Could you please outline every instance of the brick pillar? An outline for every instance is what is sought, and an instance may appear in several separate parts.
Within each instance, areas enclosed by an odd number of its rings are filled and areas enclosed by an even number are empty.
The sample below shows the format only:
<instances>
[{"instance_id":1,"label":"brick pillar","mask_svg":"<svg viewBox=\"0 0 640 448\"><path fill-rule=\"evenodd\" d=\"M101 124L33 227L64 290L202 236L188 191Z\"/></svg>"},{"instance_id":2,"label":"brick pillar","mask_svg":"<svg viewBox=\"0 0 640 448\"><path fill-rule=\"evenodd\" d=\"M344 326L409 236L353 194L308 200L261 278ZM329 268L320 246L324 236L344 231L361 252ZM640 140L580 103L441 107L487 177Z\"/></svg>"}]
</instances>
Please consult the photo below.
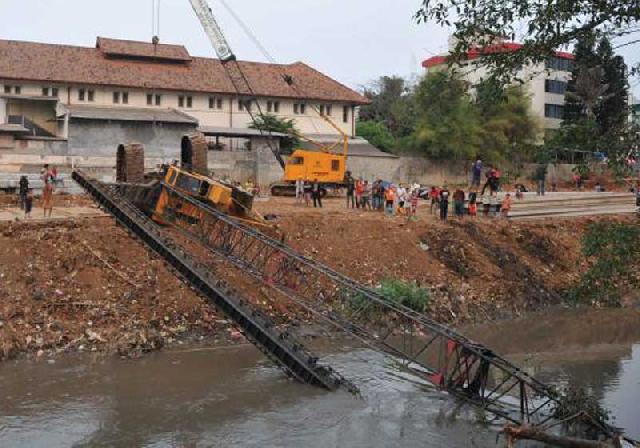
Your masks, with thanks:
<instances>
[{"instance_id":1,"label":"brick pillar","mask_svg":"<svg viewBox=\"0 0 640 448\"><path fill-rule=\"evenodd\" d=\"M208 143L203 133L193 133L183 137L181 144L181 163L182 167L204 175L208 175Z\"/></svg>"},{"instance_id":2,"label":"brick pillar","mask_svg":"<svg viewBox=\"0 0 640 448\"><path fill-rule=\"evenodd\" d=\"M136 143L132 143L126 145L122 144L118 146L116 158L116 182L137 183L144 183L144 145Z\"/></svg>"}]
</instances>

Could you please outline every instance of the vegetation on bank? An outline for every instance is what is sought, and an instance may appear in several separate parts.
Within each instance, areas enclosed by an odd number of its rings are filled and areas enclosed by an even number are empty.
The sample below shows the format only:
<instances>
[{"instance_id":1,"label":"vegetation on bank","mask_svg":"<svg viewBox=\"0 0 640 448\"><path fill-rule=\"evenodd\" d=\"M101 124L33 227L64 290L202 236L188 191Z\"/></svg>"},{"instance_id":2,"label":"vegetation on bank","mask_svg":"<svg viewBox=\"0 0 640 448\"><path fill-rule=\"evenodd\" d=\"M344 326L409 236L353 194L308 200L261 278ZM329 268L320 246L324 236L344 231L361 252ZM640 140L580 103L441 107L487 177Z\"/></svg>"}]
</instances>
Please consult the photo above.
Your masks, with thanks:
<instances>
[{"instance_id":1,"label":"vegetation on bank","mask_svg":"<svg viewBox=\"0 0 640 448\"><path fill-rule=\"evenodd\" d=\"M381 282L377 291L382 297L392 304L404 306L418 312L425 313L430 300L431 294L429 289L419 286L413 282L396 279L384 279ZM379 304L373 302L366 296L358 294L353 296L347 297L347 302L352 313L371 318L380 317L391 310Z\"/></svg>"},{"instance_id":2,"label":"vegetation on bank","mask_svg":"<svg viewBox=\"0 0 640 448\"><path fill-rule=\"evenodd\" d=\"M640 226L637 222L633 223L622 223L606 221L601 221L590 224L582 240L582 254L592 260L589 269L583 273L578 283L569 290L568 298L572 301L578 303L593 303L601 305L614 306L621 306L621 296L624 291L633 288L638 288L640 281L637 270L637 261L640 256Z\"/></svg>"}]
</instances>

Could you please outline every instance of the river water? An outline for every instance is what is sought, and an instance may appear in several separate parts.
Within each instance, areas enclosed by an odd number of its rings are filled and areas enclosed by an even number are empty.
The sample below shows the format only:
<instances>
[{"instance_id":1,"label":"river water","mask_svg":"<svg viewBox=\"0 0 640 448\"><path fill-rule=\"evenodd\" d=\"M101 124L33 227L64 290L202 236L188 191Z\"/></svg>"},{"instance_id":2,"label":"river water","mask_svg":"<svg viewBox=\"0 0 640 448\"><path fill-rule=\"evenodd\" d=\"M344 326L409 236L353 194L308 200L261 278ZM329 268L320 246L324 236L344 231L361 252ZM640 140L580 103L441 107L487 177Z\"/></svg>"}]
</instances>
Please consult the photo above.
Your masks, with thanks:
<instances>
[{"instance_id":1,"label":"river water","mask_svg":"<svg viewBox=\"0 0 640 448\"><path fill-rule=\"evenodd\" d=\"M289 380L250 345L229 348L172 350L153 354L138 360L125 360L88 355L72 355L49 360L23 360L0 364L0 447L120 446L125 447L391 447L486 447L505 446L503 441L496 445L497 428L477 423L472 410L457 408L453 401L400 372L377 353L366 350L343 351L329 357L330 363L360 387L363 398L356 398L344 392L330 393ZM589 386L612 412L619 426L625 427L629 436L640 438L640 346L629 343L591 347L581 356L553 355L549 356L515 355L522 364L532 366L538 376L551 383L562 384L572 379Z\"/></svg>"}]
</instances>

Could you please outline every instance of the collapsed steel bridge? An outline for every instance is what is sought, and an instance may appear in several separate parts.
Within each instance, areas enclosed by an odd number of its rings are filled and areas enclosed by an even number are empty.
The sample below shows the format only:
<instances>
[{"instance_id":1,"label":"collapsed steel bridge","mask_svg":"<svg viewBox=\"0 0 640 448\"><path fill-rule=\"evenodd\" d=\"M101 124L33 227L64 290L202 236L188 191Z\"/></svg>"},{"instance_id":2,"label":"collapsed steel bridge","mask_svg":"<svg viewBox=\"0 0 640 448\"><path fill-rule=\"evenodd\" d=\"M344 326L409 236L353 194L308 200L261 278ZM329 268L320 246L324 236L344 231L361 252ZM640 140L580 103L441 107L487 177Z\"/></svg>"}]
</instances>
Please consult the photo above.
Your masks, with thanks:
<instances>
[{"instance_id":1,"label":"collapsed steel bridge","mask_svg":"<svg viewBox=\"0 0 640 448\"><path fill-rule=\"evenodd\" d=\"M330 367L318 364L318 358L309 352L287 332L278 331L273 323L260 311L254 308L246 301L228 288L207 269L191 257L178 245L167 237L153 221L124 197L118 194L113 186L103 184L78 171L74 171L72 177L103 208L114 216L118 222L160 256L194 289L208 300L233 321L247 338L266 355L290 375L300 381L332 390L344 385L347 389L354 390L353 386Z\"/></svg>"},{"instance_id":2,"label":"collapsed steel bridge","mask_svg":"<svg viewBox=\"0 0 640 448\"><path fill-rule=\"evenodd\" d=\"M169 198L161 219L173 225L181 234L208 250L221 261L229 264L275 290L294 303L369 347L385 354L409 371L465 402L483 410L497 418L514 424L542 427L554 419L554 411L563 398L557 390L544 384L488 348L472 341L448 327L437 322L425 315L384 297L374 290L365 286L319 262L302 255L283 243L161 182ZM105 185L74 172L74 178L118 219L135 234L141 235L119 216L121 207L136 215L135 221L150 220L124 198L128 187L120 185ZM575 420L596 435L611 437L619 433L617 429L582 412L575 415ZM312 377L309 382L322 385L346 383L337 373L323 366L331 379ZM278 346L257 343L258 347L287 370L292 369L270 350ZM198 208L198 218L180 212L185 202ZM382 310L387 318L377 321L371 320L371 310ZM178 270L189 282L191 275ZM249 334L249 339L256 343L256 336ZM153 249L164 257L165 251ZM201 276L205 276L207 271L200 269ZM241 330L247 331L240 321Z\"/></svg>"}]
</instances>

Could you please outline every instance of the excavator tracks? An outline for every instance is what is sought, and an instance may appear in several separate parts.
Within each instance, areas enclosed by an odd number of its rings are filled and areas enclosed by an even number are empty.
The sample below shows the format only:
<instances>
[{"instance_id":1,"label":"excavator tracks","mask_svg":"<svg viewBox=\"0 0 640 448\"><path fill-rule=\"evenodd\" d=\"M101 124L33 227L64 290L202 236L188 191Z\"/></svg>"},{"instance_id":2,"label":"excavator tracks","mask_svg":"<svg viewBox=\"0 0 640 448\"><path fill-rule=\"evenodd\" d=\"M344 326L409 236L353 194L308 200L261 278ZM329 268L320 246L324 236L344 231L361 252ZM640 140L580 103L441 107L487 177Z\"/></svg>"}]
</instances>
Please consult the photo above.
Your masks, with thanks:
<instances>
[{"instance_id":1,"label":"excavator tracks","mask_svg":"<svg viewBox=\"0 0 640 448\"><path fill-rule=\"evenodd\" d=\"M308 351L287 332L278 331L271 320L245 300L232 292L205 267L190 257L180 246L163 234L162 229L118 192L117 186L104 184L91 178L79 171L75 171L72 177L101 207L114 216L119 223L168 263L184 281L232 320L253 344L291 376L302 382L332 390L343 387L351 391L358 390L329 367L318 363L318 358Z\"/></svg>"}]
</instances>

